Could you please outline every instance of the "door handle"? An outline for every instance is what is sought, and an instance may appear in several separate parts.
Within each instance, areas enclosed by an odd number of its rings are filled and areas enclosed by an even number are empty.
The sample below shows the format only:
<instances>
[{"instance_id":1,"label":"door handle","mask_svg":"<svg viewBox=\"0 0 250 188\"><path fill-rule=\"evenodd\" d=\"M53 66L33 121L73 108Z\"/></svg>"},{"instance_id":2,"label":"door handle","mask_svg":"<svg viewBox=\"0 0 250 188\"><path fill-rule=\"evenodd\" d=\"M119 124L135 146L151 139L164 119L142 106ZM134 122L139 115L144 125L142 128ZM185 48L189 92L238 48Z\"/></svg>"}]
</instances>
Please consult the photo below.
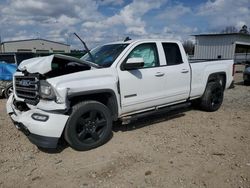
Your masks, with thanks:
<instances>
[{"instance_id":1,"label":"door handle","mask_svg":"<svg viewBox=\"0 0 250 188\"><path fill-rule=\"evenodd\" d=\"M157 77L160 77L165 75L166 74L162 72L158 72L154 75Z\"/></svg>"},{"instance_id":2,"label":"door handle","mask_svg":"<svg viewBox=\"0 0 250 188\"><path fill-rule=\"evenodd\" d=\"M184 69L182 69L181 73L188 73L189 71L190 70Z\"/></svg>"}]
</instances>

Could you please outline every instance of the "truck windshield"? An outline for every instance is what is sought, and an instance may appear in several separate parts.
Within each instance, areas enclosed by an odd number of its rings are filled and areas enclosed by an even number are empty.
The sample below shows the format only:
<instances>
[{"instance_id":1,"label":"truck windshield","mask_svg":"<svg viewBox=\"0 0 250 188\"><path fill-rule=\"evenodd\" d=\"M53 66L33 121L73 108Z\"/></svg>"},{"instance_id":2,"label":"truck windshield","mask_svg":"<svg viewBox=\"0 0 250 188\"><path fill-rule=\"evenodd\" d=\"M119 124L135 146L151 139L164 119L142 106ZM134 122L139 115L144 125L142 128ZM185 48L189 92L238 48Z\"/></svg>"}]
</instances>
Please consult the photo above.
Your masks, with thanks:
<instances>
[{"instance_id":1,"label":"truck windshield","mask_svg":"<svg viewBox=\"0 0 250 188\"><path fill-rule=\"evenodd\" d=\"M94 63L102 67L110 67L123 50L129 45L127 44L108 44L110 45L106 45L95 48L92 51L91 49L91 53L93 57L94 61L93 63ZM81 58L83 60L92 62L92 60L88 53Z\"/></svg>"}]
</instances>

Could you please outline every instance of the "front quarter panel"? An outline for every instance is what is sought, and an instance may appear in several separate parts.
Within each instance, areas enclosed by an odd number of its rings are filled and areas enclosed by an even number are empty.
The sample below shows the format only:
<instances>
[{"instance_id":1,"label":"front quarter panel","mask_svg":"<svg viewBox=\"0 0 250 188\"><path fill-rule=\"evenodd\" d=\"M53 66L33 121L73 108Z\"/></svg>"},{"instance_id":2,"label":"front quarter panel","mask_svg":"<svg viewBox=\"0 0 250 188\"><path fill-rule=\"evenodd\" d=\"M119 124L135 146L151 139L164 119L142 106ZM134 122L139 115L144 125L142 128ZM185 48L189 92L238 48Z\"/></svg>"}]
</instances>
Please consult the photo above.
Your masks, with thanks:
<instances>
[{"instance_id":1,"label":"front quarter panel","mask_svg":"<svg viewBox=\"0 0 250 188\"><path fill-rule=\"evenodd\" d=\"M117 104L120 104L119 99L118 88L117 90L118 83L118 79L117 72L115 68L103 68L101 69L95 69L87 71L79 72L71 74L53 78L47 80L55 89L57 93L58 96L61 97L60 101L67 101L67 96L77 95L80 93L88 92L93 91L107 90L111 90L115 93L117 101Z\"/></svg>"}]
</instances>

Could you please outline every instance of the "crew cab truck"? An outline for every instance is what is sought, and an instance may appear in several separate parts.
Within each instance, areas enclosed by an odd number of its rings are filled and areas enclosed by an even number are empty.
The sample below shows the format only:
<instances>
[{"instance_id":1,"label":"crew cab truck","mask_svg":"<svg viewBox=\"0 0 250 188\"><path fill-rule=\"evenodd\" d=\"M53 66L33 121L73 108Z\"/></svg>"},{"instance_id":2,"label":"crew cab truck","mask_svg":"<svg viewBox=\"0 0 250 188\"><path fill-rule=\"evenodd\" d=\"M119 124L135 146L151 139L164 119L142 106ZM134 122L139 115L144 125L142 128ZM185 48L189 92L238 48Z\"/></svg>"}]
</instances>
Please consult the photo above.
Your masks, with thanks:
<instances>
[{"instance_id":1,"label":"crew cab truck","mask_svg":"<svg viewBox=\"0 0 250 188\"><path fill-rule=\"evenodd\" d=\"M88 150L99 146L107 142L111 135L113 122L122 119L127 119L167 109L172 109L184 107L192 101L199 105L200 109L211 112L218 110L222 104L224 89L228 88L233 80L233 60L200 61L188 62L183 46L178 40L132 40L107 44L95 48L79 59L62 55L54 55L26 60L20 64L14 76L14 92L7 102L7 111L17 128L23 131L32 143L44 148L56 148L59 138L63 137L71 147L77 150Z\"/></svg>"}]
</instances>

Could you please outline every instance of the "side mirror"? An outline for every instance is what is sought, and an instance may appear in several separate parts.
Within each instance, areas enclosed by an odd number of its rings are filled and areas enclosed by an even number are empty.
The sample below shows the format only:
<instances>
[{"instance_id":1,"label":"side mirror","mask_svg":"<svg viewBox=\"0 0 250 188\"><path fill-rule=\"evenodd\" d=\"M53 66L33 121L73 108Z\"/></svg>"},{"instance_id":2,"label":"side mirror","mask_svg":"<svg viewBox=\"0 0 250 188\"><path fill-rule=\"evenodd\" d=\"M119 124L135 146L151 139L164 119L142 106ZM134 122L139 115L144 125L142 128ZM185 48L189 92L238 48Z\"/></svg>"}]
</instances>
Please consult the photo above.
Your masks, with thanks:
<instances>
[{"instance_id":1,"label":"side mirror","mask_svg":"<svg viewBox=\"0 0 250 188\"><path fill-rule=\"evenodd\" d=\"M137 69L145 67L144 66L144 62L143 58L129 58L126 62L123 67L125 70L133 70Z\"/></svg>"}]
</instances>

